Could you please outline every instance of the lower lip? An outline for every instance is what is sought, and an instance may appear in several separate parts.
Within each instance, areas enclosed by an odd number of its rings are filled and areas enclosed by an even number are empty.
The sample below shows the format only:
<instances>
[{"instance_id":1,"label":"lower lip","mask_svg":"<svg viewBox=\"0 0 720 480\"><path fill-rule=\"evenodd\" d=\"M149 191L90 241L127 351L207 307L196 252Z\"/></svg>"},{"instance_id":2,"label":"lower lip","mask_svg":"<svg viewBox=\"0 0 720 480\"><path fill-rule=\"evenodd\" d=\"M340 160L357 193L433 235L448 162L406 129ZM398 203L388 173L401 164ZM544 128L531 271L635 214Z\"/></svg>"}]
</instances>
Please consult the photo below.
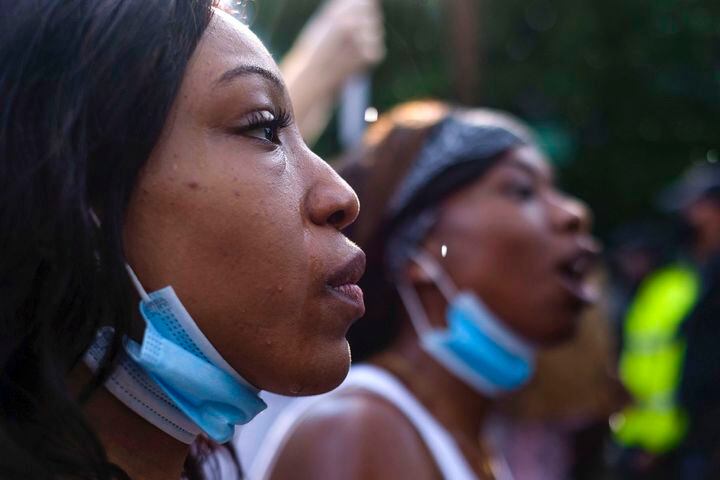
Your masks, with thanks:
<instances>
[{"instance_id":1,"label":"lower lip","mask_svg":"<svg viewBox=\"0 0 720 480\"><path fill-rule=\"evenodd\" d=\"M346 284L338 286L329 286L330 290L337 296L349 304L356 309L356 318L361 317L365 312L364 297L362 289L357 284Z\"/></svg>"},{"instance_id":2,"label":"lower lip","mask_svg":"<svg viewBox=\"0 0 720 480\"><path fill-rule=\"evenodd\" d=\"M572 279L560 273L560 283L569 293L583 304L588 305L595 303L598 299L598 293L588 282Z\"/></svg>"}]
</instances>

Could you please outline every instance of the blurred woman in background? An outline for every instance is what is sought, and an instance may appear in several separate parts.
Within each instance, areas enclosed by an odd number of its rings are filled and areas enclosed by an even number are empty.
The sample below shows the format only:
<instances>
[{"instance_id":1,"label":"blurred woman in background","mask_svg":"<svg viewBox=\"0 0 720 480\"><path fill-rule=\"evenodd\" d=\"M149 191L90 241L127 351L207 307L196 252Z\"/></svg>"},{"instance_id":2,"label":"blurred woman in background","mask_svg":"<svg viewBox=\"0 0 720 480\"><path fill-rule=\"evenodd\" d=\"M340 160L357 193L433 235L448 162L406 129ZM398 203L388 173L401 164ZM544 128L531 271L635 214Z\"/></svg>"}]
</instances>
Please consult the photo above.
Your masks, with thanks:
<instances>
[{"instance_id":1,"label":"blurred woman in background","mask_svg":"<svg viewBox=\"0 0 720 480\"><path fill-rule=\"evenodd\" d=\"M293 395L324 392L340 384L350 366L346 330L363 312L362 294L356 284L364 268L364 254L340 232L358 216L358 199L349 186L305 145L295 124L289 97L273 59L249 29L207 0L22 0L0 0L0 203L0 320L0 478L122 478L163 479L201 476L203 469L188 452L198 438L220 443L230 440L236 425L250 421L265 406L257 392L262 389Z\"/></svg>"},{"instance_id":2,"label":"blurred woman in background","mask_svg":"<svg viewBox=\"0 0 720 480\"><path fill-rule=\"evenodd\" d=\"M590 214L583 204L557 190L552 169L524 125L507 115L487 110L457 109L433 101L401 105L375 123L368 135L369 146L349 160L340 172L356 188L364 204L363 214L350 234L368 253L368 271L363 280L367 307L367 317L350 332L355 359L368 362L353 368L342 388L318 401L296 403L280 416L252 470L254 478L292 479L408 478L489 479L512 478L500 455L480 435L493 398L521 387L533 374L535 348L559 343L573 336L579 315L596 297L588 277L599 248L590 234Z\"/></svg>"}]
</instances>

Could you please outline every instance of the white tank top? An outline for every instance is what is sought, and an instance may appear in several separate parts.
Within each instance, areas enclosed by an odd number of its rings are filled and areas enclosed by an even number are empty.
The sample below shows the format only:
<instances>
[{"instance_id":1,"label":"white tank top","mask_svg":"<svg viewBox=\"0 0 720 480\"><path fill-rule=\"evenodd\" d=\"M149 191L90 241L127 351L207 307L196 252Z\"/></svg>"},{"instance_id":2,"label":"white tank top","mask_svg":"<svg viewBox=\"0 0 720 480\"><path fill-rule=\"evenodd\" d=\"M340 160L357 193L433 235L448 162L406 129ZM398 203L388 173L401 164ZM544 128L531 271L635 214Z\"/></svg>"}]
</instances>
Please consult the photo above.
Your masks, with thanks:
<instances>
[{"instance_id":1,"label":"white tank top","mask_svg":"<svg viewBox=\"0 0 720 480\"><path fill-rule=\"evenodd\" d=\"M353 367L343 384L331 393L318 396L296 399L278 416L277 420L269 430L258 453L248 471L248 480L263 480L269 478L278 453L283 447L286 440L311 406L326 397L352 388L370 391L384 399L401 411L415 428L431 454L445 480L479 480L473 471L449 432L429 413L404 385L387 371L375 366L365 364ZM502 459L496 467L496 480L512 480L512 476L506 463Z\"/></svg>"}]
</instances>

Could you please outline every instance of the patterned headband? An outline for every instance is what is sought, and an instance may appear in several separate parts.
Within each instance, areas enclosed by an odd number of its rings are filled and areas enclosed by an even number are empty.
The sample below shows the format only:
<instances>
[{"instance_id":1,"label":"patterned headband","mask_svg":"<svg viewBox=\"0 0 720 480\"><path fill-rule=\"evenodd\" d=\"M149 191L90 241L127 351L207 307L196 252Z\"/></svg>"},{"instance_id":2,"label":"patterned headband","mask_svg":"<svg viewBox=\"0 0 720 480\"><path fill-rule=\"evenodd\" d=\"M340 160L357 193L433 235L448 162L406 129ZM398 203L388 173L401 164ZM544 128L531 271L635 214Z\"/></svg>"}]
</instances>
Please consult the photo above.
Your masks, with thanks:
<instances>
[{"instance_id":1,"label":"patterned headband","mask_svg":"<svg viewBox=\"0 0 720 480\"><path fill-rule=\"evenodd\" d=\"M438 214L437 206L444 197L483 175L499 156L510 149L525 144L525 141L507 129L495 125L477 124L450 116L435 127L409 172L393 195L388 205L387 216L391 225L391 232L387 242L385 254L386 264L392 274L396 274L404 266L412 252L424 238L437 220Z\"/></svg>"}]
</instances>

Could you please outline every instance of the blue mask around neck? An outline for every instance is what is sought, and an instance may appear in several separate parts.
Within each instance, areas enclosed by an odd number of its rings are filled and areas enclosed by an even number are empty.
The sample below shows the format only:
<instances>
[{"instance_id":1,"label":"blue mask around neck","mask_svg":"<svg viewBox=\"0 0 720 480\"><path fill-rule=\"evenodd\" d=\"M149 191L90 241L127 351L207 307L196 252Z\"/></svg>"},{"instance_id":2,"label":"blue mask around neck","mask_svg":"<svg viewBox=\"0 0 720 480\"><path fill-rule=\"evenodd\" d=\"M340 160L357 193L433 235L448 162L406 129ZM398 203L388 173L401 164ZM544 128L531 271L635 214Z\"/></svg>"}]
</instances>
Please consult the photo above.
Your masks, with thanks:
<instances>
[{"instance_id":1,"label":"blue mask around neck","mask_svg":"<svg viewBox=\"0 0 720 480\"><path fill-rule=\"evenodd\" d=\"M223 443L231 439L237 425L247 423L266 407L257 390L246 381L226 362L200 330L180 301L173 289L169 287L147 294L129 267L127 268L141 298L139 311L147 324L141 345L127 337L118 367L106 382L107 389L131 409L162 430L185 443L192 443L198 434L203 433L216 442ZM86 363L95 370L108 346L110 332L101 330L97 340L85 356Z\"/></svg>"},{"instance_id":2,"label":"blue mask around neck","mask_svg":"<svg viewBox=\"0 0 720 480\"><path fill-rule=\"evenodd\" d=\"M448 277L431 257L423 252L417 252L411 257L436 283L448 302L446 314L447 328L434 328L430 323L415 290L405 282L398 282L398 290L424 350L446 369L481 394L492 396L518 389L528 382L534 371L534 350L530 344L510 330L494 315L474 293L466 291L459 293Z\"/></svg>"}]
</instances>

